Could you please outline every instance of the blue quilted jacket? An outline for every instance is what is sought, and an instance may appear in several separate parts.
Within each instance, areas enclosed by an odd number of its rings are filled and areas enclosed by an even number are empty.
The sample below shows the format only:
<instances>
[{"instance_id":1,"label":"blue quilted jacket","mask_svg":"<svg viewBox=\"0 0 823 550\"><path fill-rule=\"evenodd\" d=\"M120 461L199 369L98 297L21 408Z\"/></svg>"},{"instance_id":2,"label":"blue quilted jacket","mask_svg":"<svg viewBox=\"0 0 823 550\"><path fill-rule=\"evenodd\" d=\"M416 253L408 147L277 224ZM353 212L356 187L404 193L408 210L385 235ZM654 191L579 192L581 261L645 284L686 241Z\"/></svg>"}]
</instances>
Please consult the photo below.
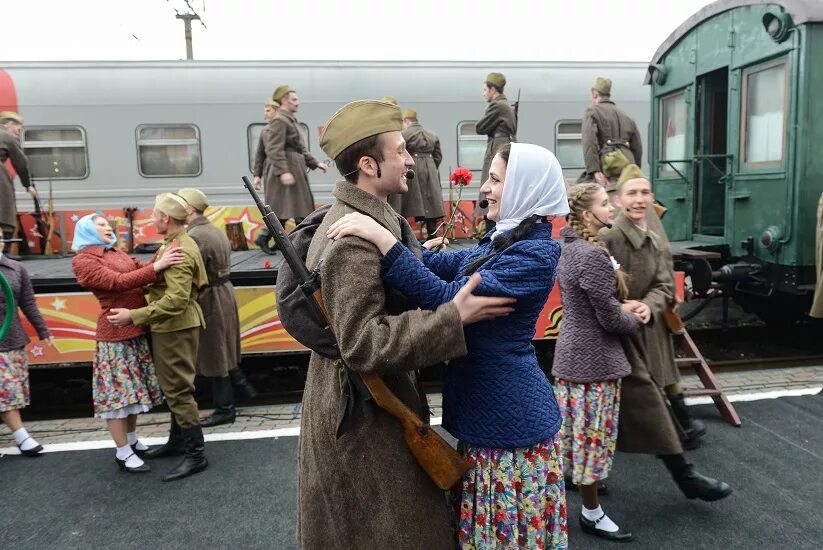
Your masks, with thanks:
<instances>
[{"instance_id":1,"label":"blue quilted jacket","mask_svg":"<svg viewBox=\"0 0 823 550\"><path fill-rule=\"evenodd\" d=\"M516 297L515 311L508 316L469 325L464 330L469 352L467 356L451 361L445 376L443 392L443 425L453 436L471 445L500 448L528 447L545 440L557 433L561 425L561 418L551 386L539 367L532 342L536 321L555 281L555 270L560 254L560 245L551 238L551 224L541 222L528 236L487 261L479 270L483 280L474 293L478 295ZM451 301L468 279L464 272L474 260L494 252L488 235L473 248L449 253L424 251L423 263L398 242L383 258L383 279L386 284L399 290L424 309L435 309L438 305Z\"/></svg>"}]
</instances>

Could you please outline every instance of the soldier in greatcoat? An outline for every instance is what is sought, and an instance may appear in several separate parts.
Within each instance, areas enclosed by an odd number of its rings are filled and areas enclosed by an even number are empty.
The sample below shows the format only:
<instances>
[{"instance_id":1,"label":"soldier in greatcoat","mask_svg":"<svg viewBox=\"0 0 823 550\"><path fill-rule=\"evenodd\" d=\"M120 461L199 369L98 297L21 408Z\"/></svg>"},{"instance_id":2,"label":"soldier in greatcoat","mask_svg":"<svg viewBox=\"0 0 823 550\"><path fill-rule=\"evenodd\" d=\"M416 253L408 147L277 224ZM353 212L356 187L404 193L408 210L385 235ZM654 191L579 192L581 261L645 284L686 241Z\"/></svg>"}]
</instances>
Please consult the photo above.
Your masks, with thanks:
<instances>
[{"instance_id":1,"label":"soldier in greatcoat","mask_svg":"<svg viewBox=\"0 0 823 550\"><path fill-rule=\"evenodd\" d=\"M444 216L443 200L439 174L439 167L442 160L442 155L439 138L434 132L426 129L419 123L417 113L414 109L408 108L403 113L403 128L402 135L406 143L406 149L415 161L414 178L408 181L408 191L404 194L393 194L389 200L392 207L405 218L412 217L419 221L425 222L428 238L434 238L438 220Z\"/></svg>"},{"instance_id":2,"label":"soldier in greatcoat","mask_svg":"<svg viewBox=\"0 0 823 550\"><path fill-rule=\"evenodd\" d=\"M274 90L273 99L279 106L278 112L261 133L261 138L264 144L266 157L263 166L262 176L265 192L265 200L283 225L289 218L298 223L315 209L315 201L309 185L307 169L319 169L325 173L329 167L318 161L308 150L301 136L296 115L300 104L298 94L287 85L283 85Z\"/></svg>"},{"instance_id":3,"label":"soldier in greatcoat","mask_svg":"<svg viewBox=\"0 0 823 550\"><path fill-rule=\"evenodd\" d=\"M816 237L816 247L815 251L816 263L816 285L811 309L809 315L814 318L823 318L823 194L821 194L818 205L817 214Z\"/></svg>"},{"instance_id":4,"label":"soldier in greatcoat","mask_svg":"<svg viewBox=\"0 0 823 550\"><path fill-rule=\"evenodd\" d=\"M262 189L262 180L266 157L265 145L262 130L261 132L256 149L253 167L253 182L256 189ZM271 237L266 227L263 227L255 238L254 242L261 250L270 255L275 253L269 245ZM264 103L264 121L269 125L279 110L279 104L270 99Z\"/></svg>"},{"instance_id":5,"label":"soldier in greatcoat","mask_svg":"<svg viewBox=\"0 0 823 550\"><path fill-rule=\"evenodd\" d=\"M611 79L598 77L591 89L592 105L584 111L582 125L582 145L584 153L585 170L577 182L587 182L596 181L602 184L615 183L624 167L630 164L640 165L642 161L642 148L641 135L633 119L617 106L611 98Z\"/></svg>"},{"instance_id":6,"label":"soldier in greatcoat","mask_svg":"<svg viewBox=\"0 0 823 550\"><path fill-rule=\"evenodd\" d=\"M476 133L487 136L487 142L482 169L481 184L487 180L491 163L498 149L505 144L516 141L517 123L515 113L504 93L506 79L503 74L496 72L487 74L482 93L484 99L488 104L483 117L475 123ZM475 209L474 216L482 216L486 214L487 208L482 208L478 205ZM485 229L489 230L494 227L494 223L487 220Z\"/></svg>"},{"instance_id":7,"label":"soldier in greatcoat","mask_svg":"<svg viewBox=\"0 0 823 550\"><path fill-rule=\"evenodd\" d=\"M5 165L5 161L9 159L20 180L21 185L28 191L33 198L38 195L31 179L27 160L20 141L20 137L23 129L23 119L19 114L7 111L0 113L0 228L6 240L12 239L17 223L17 211L13 180Z\"/></svg>"},{"instance_id":8,"label":"soldier in greatcoat","mask_svg":"<svg viewBox=\"0 0 823 550\"><path fill-rule=\"evenodd\" d=\"M147 306L137 309L112 308L107 320L116 326L147 325L151 328L151 348L157 376L171 414L170 435L166 445L148 450L143 457L148 459L184 454L183 460L162 479L169 482L203 471L208 465L205 455L204 441L197 405L194 396L196 367L201 331L205 326L203 313L197 301L199 292L209 283L197 243L186 233L185 226L188 205L183 198L173 193L163 193L157 196L152 216L156 229L165 238L157 254L159 259L172 243L177 243L186 256L183 262L167 269L158 275L159 280L147 287Z\"/></svg>"},{"instance_id":9,"label":"soldier in greatcoat","mask_svg":"<svg viewBox=\"0 0 823 550\"><path fill-rule=\"evenodd\" d=\"M210 381L215 409L211 415L201 420L201 427L210 427L234 422L236 416L234 382L251 388L238 366L240 359L240 337L238 308L233 285L230 281L231 263L231 246L226 234L211 223L204 213L209 204L206 195L198 189L184 188L177 192L189 204L188 215L186 219L188 233L197 244L204 264L209 285L198 294L198 302L203 312L206 326L201 331L196 373Z\"/></svg>"},{"instance_id":10,"label":"soldier in greatcoat","mask_svg":"<svg viewBox=\"0 0 823 550\"><path fill-rule=\"evenodd\" d=\"M468 286L454 300L432 311L419 310L397 293L386 291L380 276L382 254L373 244L354 236L329 243L326 232L331 223L356 210L375 219L418 255L421 249L408 223L386 204L389 194L406 191L406 172L414 163L403 147L401 111L396 106L376 100L350 102L331 117L321 138L321 146L345 177L334 189L335 201L317 230L308 252L307 265L315 265L321 253L325 255L321 270L324 303L345 364L354 372L379 374L398 399L427 422L427 404L415 369L467 354L462 325L474 321L471 308L484 309L497 299L472 296ZM357 398L346 417L344 433L338 438L338 408L341 401L341 375L336 361L312 352L304 393L299 448L298 545L307 550L333 548L453 549L454 537L443 492L436 486L417 463L404 441L403 429L396 419L370 402Z\"/></svg>"}]
</instances>

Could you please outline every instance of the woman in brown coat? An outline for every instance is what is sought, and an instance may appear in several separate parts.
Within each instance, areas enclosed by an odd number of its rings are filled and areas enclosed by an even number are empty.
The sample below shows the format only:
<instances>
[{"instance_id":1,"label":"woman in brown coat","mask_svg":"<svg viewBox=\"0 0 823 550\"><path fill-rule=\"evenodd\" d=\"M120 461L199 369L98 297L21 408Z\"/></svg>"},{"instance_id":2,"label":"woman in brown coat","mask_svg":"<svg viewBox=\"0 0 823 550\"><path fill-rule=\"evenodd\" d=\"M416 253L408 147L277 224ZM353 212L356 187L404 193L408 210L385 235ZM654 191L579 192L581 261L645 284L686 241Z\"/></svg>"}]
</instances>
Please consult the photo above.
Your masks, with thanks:
<instances>
[{"instance_id":1,"label":"woman in brown coat","mask_svg":"<svg viewBox=\"0 0 823 550\"><path fill-rule=\"evenodd\" d=\"M674 287L665 256L661 252L659 237L647 227L647 211L651 206L653 196L648 180L642 178L626 179L621 177L617 185L615 203L623 212L611 228L601 232L600 238L625 272L628 286L628 299L637 300L650 308L652 314L649 322L639 328L638 332L623 339L624 348L631 367L631 373L623 379L618 436L618 449L625 452L659 455L686 497L710 501L719 500L731 494L732 489L728 484L700 474L684 457L677 426L666 405L662 390L665 380L658 379L669 371L663 366L668 362L674 362L672 344L663 316L664 311L674 299Z\"/></svg>"}]
</instances>

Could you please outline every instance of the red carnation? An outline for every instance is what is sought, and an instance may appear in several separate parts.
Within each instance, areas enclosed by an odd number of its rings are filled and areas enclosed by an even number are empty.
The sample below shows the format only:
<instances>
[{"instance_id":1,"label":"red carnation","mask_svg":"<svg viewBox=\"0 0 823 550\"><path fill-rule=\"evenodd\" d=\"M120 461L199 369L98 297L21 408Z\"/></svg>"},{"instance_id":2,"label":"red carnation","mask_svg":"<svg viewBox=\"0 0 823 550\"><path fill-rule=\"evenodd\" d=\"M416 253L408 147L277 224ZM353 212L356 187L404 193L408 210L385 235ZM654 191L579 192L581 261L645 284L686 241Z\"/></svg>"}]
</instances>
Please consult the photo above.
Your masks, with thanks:
<instances>
[{"instance_id":1,"label":"red carnation","mask_svg":"<svg viewBox=\"0 0 823 550\"><path fill-rule=\"evenodd\" d=\"M466 168L459 167L451 173L450 179L451 183L456 186L466 186L470 184L473 178L472 172Z\"/></svg>"}]
</instances>

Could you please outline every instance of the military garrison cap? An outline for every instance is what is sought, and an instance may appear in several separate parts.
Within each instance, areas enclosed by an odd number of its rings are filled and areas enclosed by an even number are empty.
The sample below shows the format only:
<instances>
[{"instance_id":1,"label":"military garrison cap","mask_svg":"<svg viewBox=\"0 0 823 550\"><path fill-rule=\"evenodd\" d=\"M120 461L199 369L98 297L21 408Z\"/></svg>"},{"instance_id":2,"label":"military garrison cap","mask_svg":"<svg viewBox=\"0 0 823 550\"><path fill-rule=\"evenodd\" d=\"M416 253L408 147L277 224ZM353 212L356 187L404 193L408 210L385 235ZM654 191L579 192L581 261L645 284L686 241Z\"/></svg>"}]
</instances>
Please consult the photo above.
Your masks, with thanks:
<instances>
[{"instance_id":1,"label":"military garrison cap","mask_svg":"<svg viewBox=\"0 0 823 550\"><path fill-rule=\"evenodd\" d=\"M408 119L417 120L418 116L416 111L412 108L408 108L404 110L402 115L404 119Z\"/></svg>"},{"instance_id":2,"label":"military garrison cap","mask_svg":"<svg viewBox=\"0 0 823 550\"><path fill-rule=\"evenodd\" d=\"M496 72L492 72L487 75L485 82L495 86L501 90L505 87L506 83L506 77L501 73Z\"/></svg>"},{"instance_id":3,"label":"military garrison cap","mask_svg":"<svg viewBox=\"0 0 823 550\"><path fill-rule=\"evenodd\" d=\"M592 89L602 95L610 96L612 82L610 79L602 77L597 77L593 86Z\"/></svg>"},{"instance_id":4,"label":"military garrison cap","mask_svg":"<svg viewBox=\"0 0 823 550\"><path fill-rule=\"evenodd\" d=\"M278 109L280 105L276 102L273 100L268 100L265 102L265 106L271 107L275 109Z\"/></svg>"},{"instance_id":5,"label":"military garrison cap","mask_svg":"<svg viewBox=\"0 0 823 550\"><path fill-rule=\"evenodd\" d=\"M326 125L320 140L320 147L330 158L336 159L345 149L363 139L383 133L402 130L402 119L400 109L396 106L386 102L374 100L361 100L348 103L331 116Z\"/></svg>"},{"instance_id":6,"label":"military garrison cap","mask_svg":"<svg viewBox=\"0 0 823 550\"><path fill-rule=\"evenodd\" d=\"M155 209L167 215L176 220L185 220L187 215L188 202L180 196L174 193L162 193L156 196Z\"/></svg>"},{"instance_id":7,"label":"military garrison cap","mask_svg":"<svg viewBox=\"0 0 823 550\"><path fill-rule=\"evenodd\" d=\"M288 85L281 85L275 89L273 94L272 99L279 104L283 97L289 93L295 91Z\"/></svg>"},{"instance_id":8,"label":"military garrison cap","mask_svg":"<svg viewBox=\"0 0 823 550\"><path fill-rule=\"evenodd\" d=\"M386 95L380 100L382 101L396 106L398 105L398 101L397 100L394 96Z\"/></svg>"},{"instance_id":9,"label":"military garrison cap","mask_svg":"<svg viewBox=\"0 0 823 550\"><path fill-rule=\"evenodd\" d=\"M196 210L201 211L205 211L209 204L207 196L201 191L195 188L182 188L176 193L181 197L192 207Z\"/></svg>"},{"instance_id":10,"label":"military garrison cap","mask_svg":"<svg viewBox=\"0 0 823 550\"><path fill-rule=\"evenodd\" d=\"M0 113L0 120L8 119L16 122L23 125L23 119L18 113L11 111L4 111Z\"/></svg>"},{"instance_id":11,"label":"military garrison cap","mask_svg":"<svg viewBox=\"0 0 823 550\"><path fill-rule=\"evenodd\" d=\"M619 187L626 182L630 180L637 179L648 179L639 167L635 164L628 164L622 171L619 177L617 184L618 188Z\"/></svg>"}]
</instances>

